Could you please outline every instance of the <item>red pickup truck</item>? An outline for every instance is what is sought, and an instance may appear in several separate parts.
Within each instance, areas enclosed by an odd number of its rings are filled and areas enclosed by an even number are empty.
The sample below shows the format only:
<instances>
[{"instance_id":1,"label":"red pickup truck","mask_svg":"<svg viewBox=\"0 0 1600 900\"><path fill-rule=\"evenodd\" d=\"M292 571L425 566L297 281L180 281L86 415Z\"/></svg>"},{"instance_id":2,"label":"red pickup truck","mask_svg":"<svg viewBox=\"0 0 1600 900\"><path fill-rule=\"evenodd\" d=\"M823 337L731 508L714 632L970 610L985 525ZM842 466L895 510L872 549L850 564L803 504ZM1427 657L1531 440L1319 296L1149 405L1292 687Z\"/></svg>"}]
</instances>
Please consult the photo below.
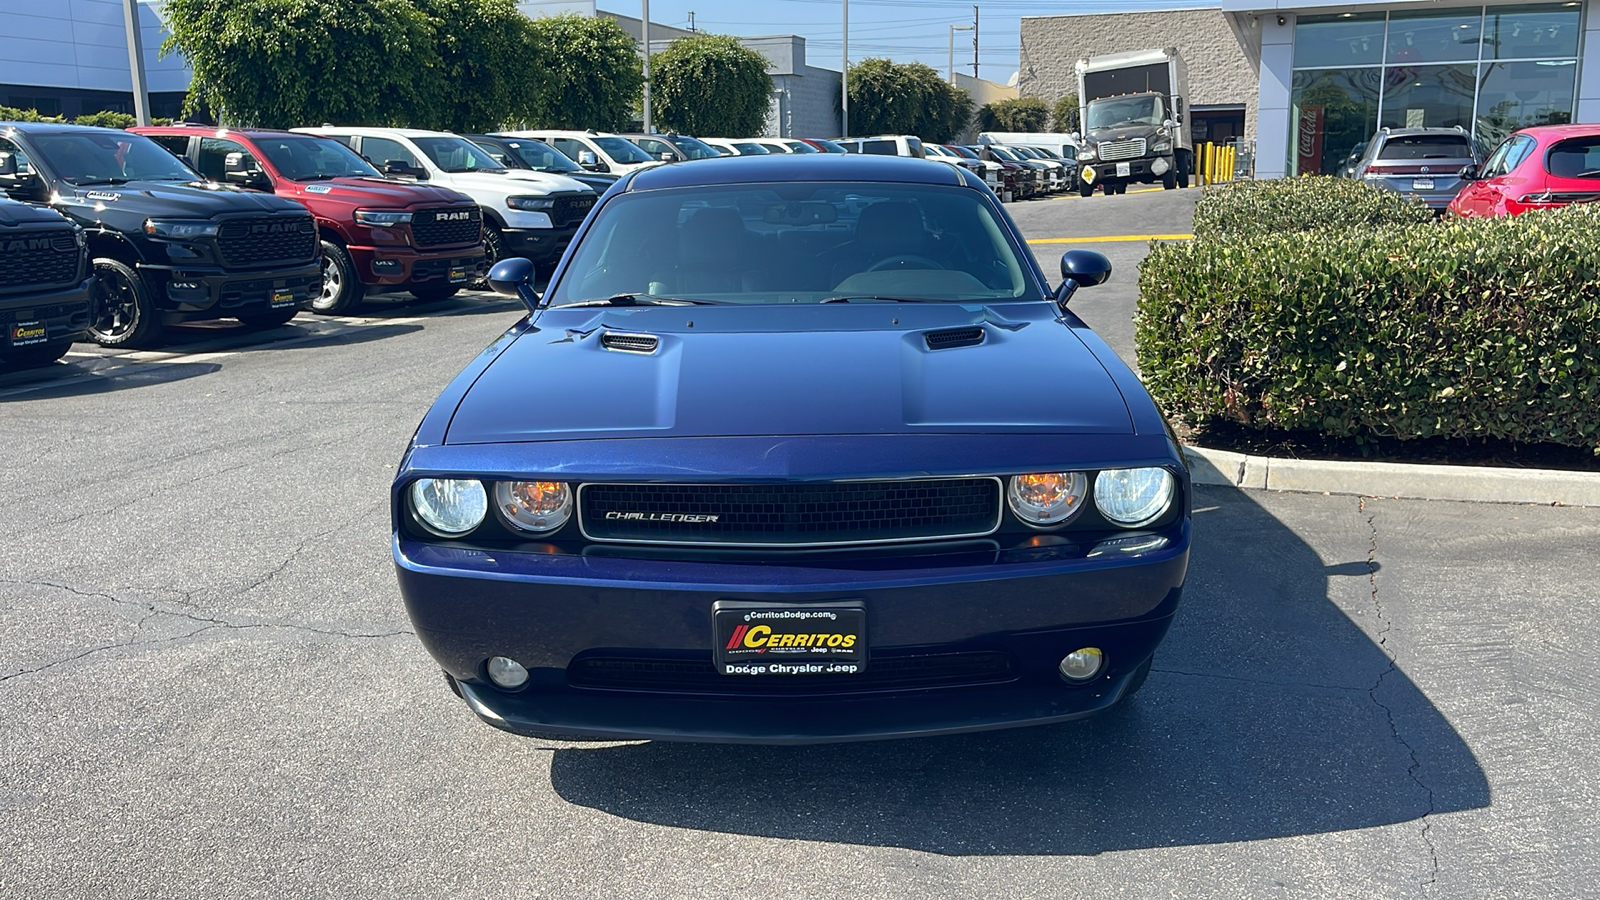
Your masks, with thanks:
<instances>
[{"instance_id":1,"label":"red pickup truck","mask_svg":"<svg viewBox=\"0 0 1600 900\"><path fill-rule=\"evenodd\" d=\"M320 236L324 270L322 294L310 306L318 314L345 314L355 309L367 293L407 291L422 300L444 299L483 277L487 267L482 232L482 214L474 200L451 189L388 178L339 141L312 135L256 129L218 129L206 126L156 126L129 129L161 144L212 181L275 194L304 204L314 216Z\"/></svg>"}]
</instances>

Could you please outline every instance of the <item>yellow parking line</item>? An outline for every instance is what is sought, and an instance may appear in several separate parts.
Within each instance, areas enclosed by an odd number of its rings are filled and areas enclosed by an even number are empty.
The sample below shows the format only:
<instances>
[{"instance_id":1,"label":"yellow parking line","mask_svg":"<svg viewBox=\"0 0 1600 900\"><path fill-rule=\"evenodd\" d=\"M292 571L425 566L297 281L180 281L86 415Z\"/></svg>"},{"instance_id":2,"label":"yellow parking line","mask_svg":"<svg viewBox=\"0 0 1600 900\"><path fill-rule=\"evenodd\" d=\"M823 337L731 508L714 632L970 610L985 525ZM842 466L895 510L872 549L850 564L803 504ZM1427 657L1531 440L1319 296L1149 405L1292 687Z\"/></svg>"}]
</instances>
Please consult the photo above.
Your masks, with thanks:
<instances>
[{"instance_id":1,"label":"yellow parking line","mask_svg":"<svg viewBox=\"0 0 1600 900\"><path fill-rule=\"evenodd\" d=\"M1146 234L1142 235L1120 235L1085 237L1072 237L1037 239L1027 240L1028 244L1094 243L1107 242L1131 242L1157 240L1189 240L1193 239L1193 234Z\"/></svg>"}]
</instances>

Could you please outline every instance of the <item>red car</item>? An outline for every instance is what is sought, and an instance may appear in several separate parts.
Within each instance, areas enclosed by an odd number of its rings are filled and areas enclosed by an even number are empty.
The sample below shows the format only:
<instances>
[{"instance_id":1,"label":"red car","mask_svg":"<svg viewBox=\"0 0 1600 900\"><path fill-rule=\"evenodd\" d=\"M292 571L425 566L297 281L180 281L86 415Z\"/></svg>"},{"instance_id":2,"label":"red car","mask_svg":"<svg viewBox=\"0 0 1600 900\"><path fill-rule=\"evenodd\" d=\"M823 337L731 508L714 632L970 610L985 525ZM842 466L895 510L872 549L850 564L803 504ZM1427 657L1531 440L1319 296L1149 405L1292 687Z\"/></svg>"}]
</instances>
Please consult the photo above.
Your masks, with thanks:
<instances>
[{"instance_id":1,"label":"red car","mask_svg":"<svg viewBox=\"0 0 1600 900\"><path fill-rule=\"evenodd\" d=\"M319 314L346 314L358 307L367 293L407 291L423 301L447 298L483 276L488 268L483 240L481 211L471 198L447 188L388 178L340 142L312 135L256 129L221 129L178 125L128 129L150 137L213 181L274 194L303 203L314 215L321 238L323 288L310 307Z\"/></svg>"},{"instance_id":2,"label":"red car","mask_svg":"<svg viewBox=\"0 0 1600 900\"><path fill-rule=\"evenodd\" d=\"M1600 124L1529 127L1515 133L1500 144L1481 167L1468 167L1462 171L1467 182L1447 208L1452 214L1467 217L1487 217L1516 215L1527 210L1553 208L1577 202L1600 200Z\"/></svg>"}]
</instances>

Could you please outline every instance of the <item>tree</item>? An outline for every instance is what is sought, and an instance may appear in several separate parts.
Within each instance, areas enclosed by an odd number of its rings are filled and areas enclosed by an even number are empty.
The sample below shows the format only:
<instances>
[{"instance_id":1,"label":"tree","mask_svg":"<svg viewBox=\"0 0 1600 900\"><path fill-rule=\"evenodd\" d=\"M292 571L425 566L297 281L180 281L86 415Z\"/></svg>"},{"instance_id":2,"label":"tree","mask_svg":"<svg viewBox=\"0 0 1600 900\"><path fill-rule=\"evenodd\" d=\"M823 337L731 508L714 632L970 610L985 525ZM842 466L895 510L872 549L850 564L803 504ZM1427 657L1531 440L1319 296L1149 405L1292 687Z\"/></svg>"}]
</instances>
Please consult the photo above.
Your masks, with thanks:
<instances>
[{"instance_id":1,"label":"tree","mask_svg":"<svg viewBox=\"0 0 1600 900\"><path fill-rule=\"evenodd\" d=\"M698 136L725 137L746 137L763 133L773 88L765 56L740 44L736 38L723 35L701 35L673 41L665 51L653 57L652 90L656 120L666 128Z\"/></svg>"},{"instance_id":2,"label":"tree","mask_svg":"<svg viewBox=\"0 0 1600 900\"><path fill-rule=\"evenodd\" d=\"M934 142L948 142L965 129L971 117L972 101L966 93L946 83L932 68L920 63L898 65L887 59L867 59L851 68L848 83L851 131L858 134L914 134Z\"/></svg>"},{"instance_id":3,"label":"tree","mask_svg":"<svg viewBox=\"0 0 1600 900\"><path fill-rule=\"evenodd\" d=\"M539 18L531 23L536 42L544 49L546 89L536 98L527 116L532 125L545 128L622 130L629 122L641 98L642 68L637 43L614 19L567 14Z\"/></svg>"},{"instance_id":4,"label":"tree","mask_svg":"<svg viewBox=\"0 0 1600 900\"><path fill-rule=\"evenodd\" d=\"M1063 96L1053 105L1052 120L1054 131L1060 133L1070 133L1079 131L1079 97L1075 92Z\"/></svg>"},{"instance_id":5,"label":"tree","mask_svg":"<svg viewBox=\"0 0 1600 900\"><path fill-rule=\"evenodd\" d=\"M439 63L439 74L446 88L435 101L418 110L410 122L416 127L468 133L494 131L514 121L528 119L536 110L547 87L543 76L552 48L536 41L533 23L518 9L515 0L414 0L416 6L429 16Z\"/></svg>"},{"instance_id":6,"label":"tree","mask_svg":"<svg viewBox=\"0 0 1600 900\"><path fill-rule=\"evenodd\" d=\"M161 53L182 55L194 72L185 111L206 107L230 124L284 127L321 123L380 125L406 124L426 117L446 92L430 16L410 0L162 0L162 14L171 31Z\"/></svg>"},{"instance_id":7,"label":"tree","mask_svg":"<svg viewBox=\"0 0 1600 900\"><path fill-rule=\"evenodd\" d=\"M1043 132L1050 121L1051 111L1041 98L1023 97L992 102L979 110L980 128L985 131L1016 132Z\"/></svg>"}]
</instances>

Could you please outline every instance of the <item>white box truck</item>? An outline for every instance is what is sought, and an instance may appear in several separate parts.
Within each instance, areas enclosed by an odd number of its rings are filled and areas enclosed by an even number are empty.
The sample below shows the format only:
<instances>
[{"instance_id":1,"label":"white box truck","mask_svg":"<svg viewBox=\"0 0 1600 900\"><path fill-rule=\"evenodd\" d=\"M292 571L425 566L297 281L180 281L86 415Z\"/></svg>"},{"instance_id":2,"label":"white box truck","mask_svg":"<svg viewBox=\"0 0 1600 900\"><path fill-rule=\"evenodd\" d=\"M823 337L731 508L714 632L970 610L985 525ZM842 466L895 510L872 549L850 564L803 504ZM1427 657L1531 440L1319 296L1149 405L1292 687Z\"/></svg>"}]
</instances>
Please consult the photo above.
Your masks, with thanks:
<instances>
[{"instance_id":1,"label":"white box truck","mask_svg":"<svg viewBox=\"0 0 1600 900\"><path fill-rule=\"evenodd\" d=\"M1174 46L1160 49L1127 52L1080 59L1076 65L1080 101L1079 194L1089 196L1098 183L1106 195L1125 193L1128 183L1160 183L1167 189L1187 187L1195 166L1185 65Z\"/></svg>"}]
</instances>

